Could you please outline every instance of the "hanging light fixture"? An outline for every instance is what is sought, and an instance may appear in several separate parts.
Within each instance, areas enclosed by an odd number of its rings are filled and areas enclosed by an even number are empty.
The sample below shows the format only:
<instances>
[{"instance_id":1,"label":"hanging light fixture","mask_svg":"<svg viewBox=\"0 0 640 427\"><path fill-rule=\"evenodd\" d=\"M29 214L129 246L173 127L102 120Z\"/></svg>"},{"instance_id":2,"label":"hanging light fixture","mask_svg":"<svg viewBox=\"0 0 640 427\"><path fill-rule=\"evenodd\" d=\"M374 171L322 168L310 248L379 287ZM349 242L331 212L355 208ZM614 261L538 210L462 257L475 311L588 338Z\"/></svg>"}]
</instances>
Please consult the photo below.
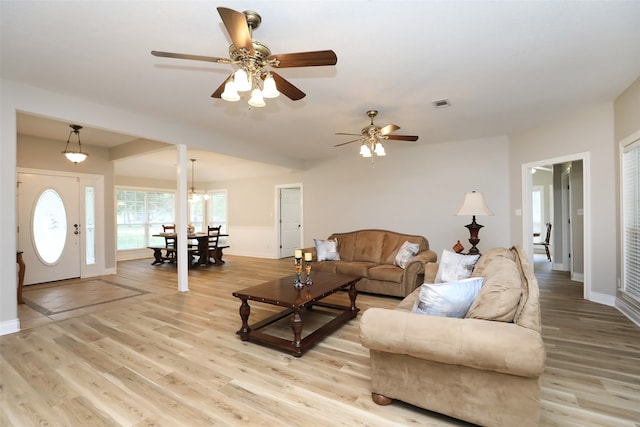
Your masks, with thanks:
<instances>
[{"instance_id":1,"label":"hanging light fixture","mask_svg":"<svg viewBox=\"0 0 640 427\"><path fill-rule=\"evenodd\" d=\"M66 156L67 159L75 164L85 161L89 154L83 152L81 147L81 143L80 139L79 132L83 127L79 125L72 124L69 125L72 129L69 134L68 139L66 143L65 149L62 153ZM69 150L69 145L73 134L77 136L78 151Z\"/></svg>"},{"instance_id":2,"label":"hanging light fixture","mask_svg":"<svg viewBox=\"0 0 640 427\"><path fill-rule=\"evenodd\" d=\"M192 163L192 172L191 185L190 190L188 196L188 201L191 202L195 202L199 200L201 192L203 194L203 198L204 200L208 200L208 194L206 194L206 192L197 191L195 188L195 174L194 176L195 165L196 159L189 159Z\"/></svg>"}]
</instances>

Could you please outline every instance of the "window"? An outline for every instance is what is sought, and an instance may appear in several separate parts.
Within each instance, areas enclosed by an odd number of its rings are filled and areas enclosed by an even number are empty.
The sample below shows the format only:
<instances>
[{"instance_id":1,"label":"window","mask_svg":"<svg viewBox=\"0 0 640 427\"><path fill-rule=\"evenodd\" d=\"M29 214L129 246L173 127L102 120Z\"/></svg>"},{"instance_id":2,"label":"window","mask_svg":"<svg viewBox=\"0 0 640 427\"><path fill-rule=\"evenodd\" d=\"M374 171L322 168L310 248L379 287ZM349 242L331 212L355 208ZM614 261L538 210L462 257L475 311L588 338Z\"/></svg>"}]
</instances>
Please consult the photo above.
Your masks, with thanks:
<instances>
[{"instance_id":1,"label":"window","mask_svg":"<svg viewBox=\"0 0 640 427\"><path fill-rule=\"evenodd\" d=\"M623 148L622 159L622 202L623 222L622 226L623 252L623 292L640 301L640 140L637 140Z\"/></svg>"},{"instance_id":2,"label":"window","mask_svg":"<svg viewBox=\"0 0 640 427\"><path fill-rule=\"evenodd\" d=\"M227 233L227 190L220 190L218 191L210 192L209 195L207 215L208 221L208 225L215 226L221 225L221 233Z\"/></svg>"},{"instance_id":3,"label":"window","mask_svg":"<svg viewBox=\"0 0 640 427\"><path fill-rule=\"evenodd\" d=\"M91 186L87 186L85 189L85 234L84 232L85 240L85 249L86 247L85 261L86 265L93 265L96 263L95 246L95 188Z\"/></svg>"},{"instance_id":4,"label":"window","mask_svg":"<svg viewBox=\"0 0 640 427\"><path fill-rule=\"evenodd\" d=\"M116 189L117 218L117 250L145 248L147 246L165 244L161 238L150 237L162 231L162 224L175 224L175 197L173 192L163 191L150 191L131 189Z\"/></svg>"},{"instance_id":5,"label":"window","mask_svg":"<svg viewBox=\"0 0 640 427\"><path fill-rule=\"evenodd\" d=\"M201 232L207 232L207 226L215 226L222 225L221 232L226 233L227 225L227 190L216 190L207 192L207 198L205 201L204 197L197 197L189 203L189 223L194 225L196 231Z\"/></svg>"}]
</instances>

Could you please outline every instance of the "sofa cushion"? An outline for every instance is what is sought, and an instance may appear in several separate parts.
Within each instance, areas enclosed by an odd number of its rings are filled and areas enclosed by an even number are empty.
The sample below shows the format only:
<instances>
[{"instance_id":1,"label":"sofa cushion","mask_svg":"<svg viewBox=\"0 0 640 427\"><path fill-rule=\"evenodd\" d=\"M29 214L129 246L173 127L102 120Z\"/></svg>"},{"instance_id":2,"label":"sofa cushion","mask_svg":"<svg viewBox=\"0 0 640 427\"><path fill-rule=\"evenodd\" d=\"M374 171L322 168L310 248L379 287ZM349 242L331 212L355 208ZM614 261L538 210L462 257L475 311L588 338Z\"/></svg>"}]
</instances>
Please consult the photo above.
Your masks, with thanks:
<instances>
[{"instance_id":1,"label":"sofa cushion","mask_svg":"<svg viewBox=\"0 0 640 427\"><path fill-rule=\"evenodd\" d=\"M323 261L325 262L320 262L313 264L312 265L312 271L319 271L332 273L336 273L337 266L341 261Z\"/></svg>"},{"instance_id":2,"label":"sofa cushion","mask_svg":"<svg viewBox=\"0 0 640 427\"><path fill-rule=\"evenodd\" d=\"M351 275L362 277L368 277L368 270L376 265L375 263L365 262L356 262L358 261L348 262L343 261L336 263L336 272L340 274Z\"/></svg>"},{"instance_id":3,"label":"sofa cushion","mask_svg":"<svg viewBox=\"0 0 640 427\"><path fill-rule=\"evenodd\" d=\"M376 230L365 230L357 232L353 261L369 262L379 264L381 259L381 254L385 238L387 233Z\"/></svg>"},{"instance_id":4,"label":"sofa cushion","mask_svg":"<svg viewBox=\"0 0 640 427\"><path fill-rule=\"evenodd\" d=\"M404 273L403 269L393 265L382 264L374 266L368 269L367 276L370 279L390 282L401 283L403 278Z\"/></svg>"},{"instance_id":5,"label":"sofa cushion","mask_svg":"<svg viewBox=\"0 0 640 427\"><path fill-rule=\"evenodd\" d=\"M408 261L412 258L418 253L419 249L419 244L405 241L402 245L398 250L396 255L394 259L394 264L403 269L404 269Z\"/></svg>"},{"instance_id":6,"label":"sofa cushion","mask_svg":"<svg viewBox=\"0 0 640 427\"><path fill-rule=\"evenodd\" d=\"M439 261L439 266L435 281L437 283L452 281L468 278L472 275L475 266L480 256L478 255L465 255L456 253L445 249Z\"/></svg>"},{"instance_id":7,"label":"sofa cushion","mask_svg":"<svg viewBox=\"0 0 640 427\"><path fill-rule=\"evenodd\" d=\"M497 256L483 269L484 283L478 295L465 317L470 318L508 322L513 321L522 293L522 285L520 273L517 264L511 259L501 256Z\"/></svg>"},{"instance_id":8,"label":"sofa cushion","mask_svg":"<svg viewBox=\"0 0 640 427\"><path fill-rule=\"evenodd\" d=\"M414 313L449 317L464 318L473 302L476 298L482 286L483 278L478 277L440 283L421 285L419 293L412 310Z\"/></svg>"},{"instance_id":9,"label":"sofa cushion","mask_svg":"<svg viewBox=\"0 0 640 427\"><path fill-rule=\"evenodd\" d=\"M478 260L473 270L472 277L484 277L484 270L494 259L499 258L504 258L509 259L515 261L515 256L512 250L502 247L496 247L490 249L481 256Z\"/></svg>"},{"instance_id":10,"label":"sofa cushion","mask_svg":"<svg viewBox=\"0 0 640 427\"><path fill-rule=\"evenodd\" d=\"M425 239L423 237L389 232L385 232L385 236L381 255L380 264L394 264L397 253L401 246L406 242L414 244L418 244L418 252L425 250L427 246Z\"/></svg>"},{"instance_id":11,"label":"sofa cushion","mask_svg":"<svg viewBox=\"0 0 640 427\"><path fill-rule=\"evenodd\" d=\"M337 239L330 239L324 240L318 239L314 239L317 255L317 261L323 261L340 260L339 254L337 250Z\"/></svg>"}]
</instances>

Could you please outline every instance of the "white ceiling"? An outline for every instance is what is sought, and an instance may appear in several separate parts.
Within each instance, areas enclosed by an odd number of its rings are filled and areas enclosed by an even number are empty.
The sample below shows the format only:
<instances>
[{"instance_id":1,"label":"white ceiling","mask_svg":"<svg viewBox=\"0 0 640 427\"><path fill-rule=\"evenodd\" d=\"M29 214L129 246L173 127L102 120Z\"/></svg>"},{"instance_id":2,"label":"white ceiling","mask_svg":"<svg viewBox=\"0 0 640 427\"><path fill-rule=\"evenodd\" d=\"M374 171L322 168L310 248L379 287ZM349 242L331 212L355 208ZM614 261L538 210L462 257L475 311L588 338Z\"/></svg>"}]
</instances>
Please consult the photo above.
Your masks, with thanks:
<instances>
[{"instance_id":1,"label":"white ceiling","mask_svg":"<svg viewBox=\"0 0 640 427\"><path fill-rule=\"evenodd\" d=\"M369 121L366 110L379 109L376 125L395 124L401 127L397 134L420 135L419 144L506 134L549 122L587 104L611 101L640 75L640 1L326 1L52 1L1 1L1 77L131 111L154 115L210 133L217 142L189 153L203 163L201 179L218 180L201 150L206 149L225 155L221 162L237 172L267 173L284 169L251 163L246 167L227 156L246 143L246 158L252 159L252 145L305 161L347 154L359 162L357 143L334 149L335 144L349 140L349 136L336 136L335 132L359 132ZM232 103L209 97L231 71L231 65L153 57L151 49L226 58L230 41L215 7L258 11L263 23L252 35L277 53L333 49L339 58L336 66L281 69L279 73L308 95L295 103L283 96L267 102L265 109L249 108L244 101ZM39 117L20 117L18 132L65 141L74 117L63 123ZM116 163L117 174L135 175L143 161L155 165L145 175L174 165L175 155L157 154ZM119 130L87 126L81 133L83 144L113 146L136 138L120 135ZM436 110L431 103L446 97L452 106ZM407 142L387 141L387 155L393 155L393 145Z\"/></svg>"}]
</instances>

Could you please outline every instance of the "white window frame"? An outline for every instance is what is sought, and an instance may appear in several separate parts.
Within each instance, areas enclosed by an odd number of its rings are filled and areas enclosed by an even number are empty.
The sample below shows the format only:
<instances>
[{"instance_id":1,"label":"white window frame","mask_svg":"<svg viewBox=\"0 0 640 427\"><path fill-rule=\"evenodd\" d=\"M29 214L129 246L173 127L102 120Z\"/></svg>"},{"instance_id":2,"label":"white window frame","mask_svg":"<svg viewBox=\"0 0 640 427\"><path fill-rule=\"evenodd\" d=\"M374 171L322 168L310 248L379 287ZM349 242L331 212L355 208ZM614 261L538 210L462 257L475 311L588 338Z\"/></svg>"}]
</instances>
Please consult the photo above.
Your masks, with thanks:
<instances>
[{"instance_id":1,"label":"white window frame","mask_svg":"<svg viewBox=\"0 0 640 427\"><path fill-rule=\"evenodd\" d=\"M158 229L154 231L152 228L157 225L159 228L162 224L149 223L149 217L147 209L147 200L145 197L145 221L142 225L146 226L145 235L145 241L142 247L136 248L118 249L118 237L119 225L117 215L118 191L130 191L148 193L169 193L174 195L174 203L172 204L173 210L173 219L169 222L175 223L176 214L175 205L176 191L173 189L136 187L131 186L121 185L115 187L114 200L114 204L116 208L115 220L116 234L116 239L115 243L117 252L137 251L141 249L144 249L148 246L153 243L151 236L155 231L160 232L163 230Z\"/></svg>"},{"instance_id":2,"label":"white window frame","mask_svg":"<svg viewBox=\"0 0 640 427\"><path fill-rule=\"evenodd\" d=\"M640 233L640 137L637 135L621 145L620 150L620 193L621 237L621 280L620 291L634 300L640 302L640 239L637 244L628 241L628 228L632 228L634 233ZM632 152L636 155L635 159L626 155Z\"/></svg>"}]
</instances>

